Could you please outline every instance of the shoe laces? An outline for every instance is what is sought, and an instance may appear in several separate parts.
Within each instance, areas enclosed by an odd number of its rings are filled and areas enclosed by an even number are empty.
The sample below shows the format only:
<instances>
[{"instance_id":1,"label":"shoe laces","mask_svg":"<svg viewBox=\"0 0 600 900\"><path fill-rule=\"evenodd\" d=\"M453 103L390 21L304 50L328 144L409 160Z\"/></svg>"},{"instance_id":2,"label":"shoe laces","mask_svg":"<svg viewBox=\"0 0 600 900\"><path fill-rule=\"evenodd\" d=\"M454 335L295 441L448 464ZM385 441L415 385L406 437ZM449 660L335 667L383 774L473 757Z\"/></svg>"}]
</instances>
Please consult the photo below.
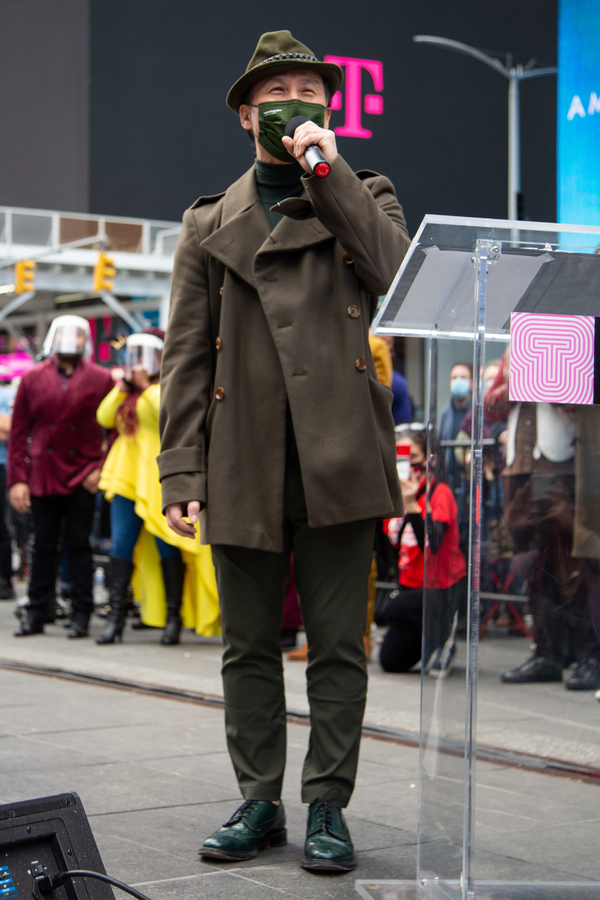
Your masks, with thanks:
<instances>
[{"instance_id":1,"label":"shoe laces","mask_svg":"<svg viewBox=\"0 0 600 900\"><path fill-rule=\"evenodd\" d=\"M334 813L336 810L331 801L341 793L340 788L332 788L321 798L316 799L311 806L316 811L317 817L317 823L315 829L310 833L314 834L321 831L325 831L337 837L338 836L335 830Z\"/></svg>"},{"instance_id":2,"label":"shoe laces","mask_svg":"<svg viewBox=\"0 0 600 900\"><path fill-rule=\"evenodd\" d=\"M243 802L237 810L233 814L231 817L222 827L227 827L236 824L244 819L247 813L259 803L263 802L255 799L251 799Z\"/></svg>"}]
</instances>

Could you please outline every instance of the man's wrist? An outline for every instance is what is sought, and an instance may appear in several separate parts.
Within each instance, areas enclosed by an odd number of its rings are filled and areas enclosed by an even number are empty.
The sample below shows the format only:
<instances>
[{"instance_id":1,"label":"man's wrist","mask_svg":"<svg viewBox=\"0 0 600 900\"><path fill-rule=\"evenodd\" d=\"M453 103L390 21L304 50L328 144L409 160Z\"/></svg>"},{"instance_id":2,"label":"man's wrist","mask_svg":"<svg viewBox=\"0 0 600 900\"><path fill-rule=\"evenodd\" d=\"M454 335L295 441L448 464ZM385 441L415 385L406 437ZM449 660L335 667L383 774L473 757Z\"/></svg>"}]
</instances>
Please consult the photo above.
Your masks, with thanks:
<instances>
[{"instance_id":1,"label":"man's wrist","mask_svg":"<svg viewBox=\"0 0 600 900\"><path fill-rule=\"evenodd\" d=\"M165 512L170 505L179 504L185 505L195 498L200 504L201 509L205 507L206 487L206 473L189 473L181 472L165 476L161 479L162 499L162 507Z\"/></svg>"}]
</instances>

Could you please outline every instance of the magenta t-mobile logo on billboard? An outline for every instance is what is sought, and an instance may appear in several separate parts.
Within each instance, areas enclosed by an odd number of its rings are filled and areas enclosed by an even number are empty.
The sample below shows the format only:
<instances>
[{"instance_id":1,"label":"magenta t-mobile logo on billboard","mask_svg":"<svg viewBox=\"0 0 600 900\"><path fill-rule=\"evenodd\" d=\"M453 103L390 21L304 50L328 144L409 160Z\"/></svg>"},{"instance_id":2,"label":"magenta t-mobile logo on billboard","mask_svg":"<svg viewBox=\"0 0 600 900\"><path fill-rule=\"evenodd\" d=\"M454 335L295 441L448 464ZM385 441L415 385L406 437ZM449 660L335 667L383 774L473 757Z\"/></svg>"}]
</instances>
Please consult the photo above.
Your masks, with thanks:
<instances>
[{"instance_id":1,"label":"magenta t-mobile logo on billboard","mask_svg":"<svg viewBox=\"0 0 600 900\"><path fill-rule=\"evenodd\" d=\"M330 106L332 110L340 110L344 106L345 118L344 125L333 129L337 135L358 138L371 138L373 133L362 125L363 100L362 87L362 71L366 70L372 78L374 89L379 92L383 92L383 63L379 61L335 56L325 56L324 61L334 63L345 68L344 91L344 98L341 91L336 92L332 98ZM383 111L383 98L380 93L369 93L364 95L364 112L373 115L381 115Z\"/></svg>"}]
</instances>

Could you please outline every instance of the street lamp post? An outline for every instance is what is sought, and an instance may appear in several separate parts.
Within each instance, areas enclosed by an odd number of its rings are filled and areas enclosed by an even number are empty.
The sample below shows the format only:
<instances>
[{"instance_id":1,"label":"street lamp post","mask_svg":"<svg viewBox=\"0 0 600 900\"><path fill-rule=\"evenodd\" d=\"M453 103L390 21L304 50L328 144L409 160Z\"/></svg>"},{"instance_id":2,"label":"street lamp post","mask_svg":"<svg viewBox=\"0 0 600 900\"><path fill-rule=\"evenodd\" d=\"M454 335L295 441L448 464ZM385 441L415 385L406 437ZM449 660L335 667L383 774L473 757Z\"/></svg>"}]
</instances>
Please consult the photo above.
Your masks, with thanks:
<instances>
[{"instance_id":1,"label":"street lamp post","mask_svg":"<svg viewBox=\"0 0 600 900\"><path fill-rule=\"evenodd\" d=\"M454 40L430 35L415 35L412 40L417 43L423 43L441 47L474 57L501 74L509 80L508 103L508 219L513 221L518 219L518 201L521 188L520 159L520 82L526 79L558 73L556 67L536 67L536 60L532 59L525 66L512 64L512 56L507 53L506 64L478 49Z\"/></svg>"}]
</instances>

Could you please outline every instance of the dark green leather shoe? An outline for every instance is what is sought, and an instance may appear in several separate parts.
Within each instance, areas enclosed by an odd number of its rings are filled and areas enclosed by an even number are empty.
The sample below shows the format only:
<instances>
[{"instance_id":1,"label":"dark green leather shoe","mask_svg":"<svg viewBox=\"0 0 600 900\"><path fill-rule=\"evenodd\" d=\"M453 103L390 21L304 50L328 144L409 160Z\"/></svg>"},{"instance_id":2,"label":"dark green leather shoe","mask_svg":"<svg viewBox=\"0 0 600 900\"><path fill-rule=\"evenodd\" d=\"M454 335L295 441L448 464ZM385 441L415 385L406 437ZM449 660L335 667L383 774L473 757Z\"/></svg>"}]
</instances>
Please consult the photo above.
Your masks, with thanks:
<instances>
[{"instance_id":1,"label":"dark green leather shoe","mask_svg":"<svg viewBox=\"0 0 600 900\"><path fill-rule=\"evenodd\" d=\"M234 814L221 828L206 839L199 852L202 857L228 861L239 861L255 858L260 850L281 846L287 844L287 836L285 812L282 803L278 806L269 801L247 800L238 808Z\"/></svg>"},{"instance_id":2,"label":"dark green leather shoe","mask_svg":"<svg viewBox=\"0 0 600 900\"><path fill-rule=\"evenodd\" d=\"M315 800L309 807L305 851L305 855L301 862L301 866L306 869L325 872L350 871L356 868L357 863L354 853L352 841L341 810L330 803L325 799Z\"/></svg>"}]
</instances>

